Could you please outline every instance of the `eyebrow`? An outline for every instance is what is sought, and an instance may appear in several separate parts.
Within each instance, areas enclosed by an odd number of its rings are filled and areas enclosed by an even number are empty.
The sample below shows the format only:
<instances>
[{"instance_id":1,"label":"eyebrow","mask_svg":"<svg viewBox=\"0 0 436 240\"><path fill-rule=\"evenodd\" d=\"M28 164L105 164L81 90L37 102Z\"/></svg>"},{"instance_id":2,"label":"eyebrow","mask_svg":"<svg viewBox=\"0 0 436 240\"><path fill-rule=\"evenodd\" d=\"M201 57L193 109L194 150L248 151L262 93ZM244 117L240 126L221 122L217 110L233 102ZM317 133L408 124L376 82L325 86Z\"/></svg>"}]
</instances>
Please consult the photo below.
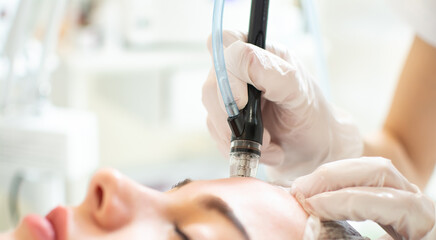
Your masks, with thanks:
<instances>
[{"instance_id":1,"label":"eyebrow","mask_svg":"<svg viewBox=\"0 0 436 240\"><path fill-rule=\"evenodd\" d=\"M185 180L179 182L171 187L171 189L179 188L183 186L192 182L192 180L188 178L187 179L183 179Z\"/></svg>"},{"instance_id":2,"label":"eyebrow","mask_svg":"<svg viewBox=\"0 0 436 240\"><path fill-rule=\"evenodd\" d=\"M249 240L249 237L244 227L239 220L235 215L232 210L227 203L222 200L222 199L212 195L204 195L200 197L200 204L205 207L205 208L210 210L214 210L218 212L225 218L230 221L235 228L239 230L239 231L243 236L245 240Z\"/></svg>"},{"instance_id":3,"label":"eyebrow","mask_svg":"<svg viewBox=\"0 0 436 240\"><path fill-rule=\"evenodd\" d=\"M233 211L227 203L225 202L220 198L216 197L217 196L206 194L208 195L203 195L199 197L201 205L207 209L210 210L215 210L220 213L223 217L230 221L235 228L239 230L239 231L243 236L245 240L249 240L250 239L244 227L238 218L234 215ZM173 186L172 189L179 189L184 186L194 181L188 178L182 181L181 181Z\"/></svg>"}]
</instances>

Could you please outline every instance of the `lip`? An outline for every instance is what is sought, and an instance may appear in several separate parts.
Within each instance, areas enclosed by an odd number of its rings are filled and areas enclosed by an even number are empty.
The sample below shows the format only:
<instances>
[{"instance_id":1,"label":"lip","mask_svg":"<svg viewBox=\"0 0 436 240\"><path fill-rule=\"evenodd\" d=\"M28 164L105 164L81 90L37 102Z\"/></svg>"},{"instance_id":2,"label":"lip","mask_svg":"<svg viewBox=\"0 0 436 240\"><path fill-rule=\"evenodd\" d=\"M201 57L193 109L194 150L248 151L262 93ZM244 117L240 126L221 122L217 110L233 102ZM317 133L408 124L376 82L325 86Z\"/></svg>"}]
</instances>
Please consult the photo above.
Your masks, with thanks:
<instances>
[{"instance_id":1,"label":"lip","mask_svg":"<svg viewBox=\"0 0 436 240\"><path fill-rule=\"evenodd\" d=\"M52 225L48 220L37 215L27 215L23 220L23 222L27 227L27 228L32 236L37 240L55 240L55 231Z\"/></svg>"},{"instance_id":2,"label":"lip","mask_svg":"<svg viewBox=\"0 0 436 240\"><path fill-rule=\"evenodd\" d=\"M67 239L68 227L68 218L69 212L67 208L60 206L59 206L54 209L46 216L46 220L50 223L54 231L55 237L53 240L65 240Z\"/></svg>"}]
</instances>

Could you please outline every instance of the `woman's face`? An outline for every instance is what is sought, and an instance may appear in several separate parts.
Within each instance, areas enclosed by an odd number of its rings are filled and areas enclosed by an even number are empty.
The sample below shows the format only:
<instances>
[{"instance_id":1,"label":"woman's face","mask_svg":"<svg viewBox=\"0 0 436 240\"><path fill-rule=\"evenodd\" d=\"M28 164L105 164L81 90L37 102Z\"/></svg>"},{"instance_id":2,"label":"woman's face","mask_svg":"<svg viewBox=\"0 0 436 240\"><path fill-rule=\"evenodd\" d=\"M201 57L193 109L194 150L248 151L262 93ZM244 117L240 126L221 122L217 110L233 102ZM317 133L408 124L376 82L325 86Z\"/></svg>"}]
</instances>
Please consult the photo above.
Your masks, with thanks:
<instances>
[{"instance_id":1,"label":"woman's face","mask_svg":"<svg viewBox=\"0 0 436 240\"><path fill-rule=\"evenodd\" d=\"M68 209L60 207L51 212L46 218L31 216L26 217L15 231L0 239L39 240L46 240L129 239L172 239L176 240L197 239L246 239L246 234L251 239L302 239L307 216L300 206L292 196L282 189L252 178L234 178L204 181L194 181L175 188L167 192L159 192L135 183L113 170L101 170L93 178L85 201L79 207Z\"/></svg>"}]
</instances>

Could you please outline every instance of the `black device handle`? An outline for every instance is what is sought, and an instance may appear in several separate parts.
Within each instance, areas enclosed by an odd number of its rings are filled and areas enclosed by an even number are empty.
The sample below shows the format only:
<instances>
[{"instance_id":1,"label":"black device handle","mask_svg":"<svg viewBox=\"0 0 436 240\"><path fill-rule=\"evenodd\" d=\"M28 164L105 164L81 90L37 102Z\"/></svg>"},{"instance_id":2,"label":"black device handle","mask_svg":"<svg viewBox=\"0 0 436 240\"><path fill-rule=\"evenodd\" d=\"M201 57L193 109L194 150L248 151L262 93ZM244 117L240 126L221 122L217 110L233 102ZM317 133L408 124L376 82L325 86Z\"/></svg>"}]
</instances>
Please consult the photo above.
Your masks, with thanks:
<instances>
[{"instance_id":1,"label":"black device handle","mask_svg":"<svg viewBox=\"0 0 436 240\"><path fill-rule=\"evenodd\" d=\"M250 140L262 144L263 132L263 126L261 112L261 92L248 83L248 103L241 111L239 115L228 119L229 124L232 131L232 140ZM269 0L252 0L248 37L248 42L262 48L265 48L266 32L268 14Z\"/></svg>"},{"instance_id":2,"label":"black device handle","mask_svg":"<svg viewBox=\"0 0 436 240\"><path fill-rule=\"evenodd\" d=\"M264 49L265 48L266 32L267 26L268 12L269 0L252 0L250 20L249 26L248 37L248 42L257 46Z\"/></svg>"}]
</instances>

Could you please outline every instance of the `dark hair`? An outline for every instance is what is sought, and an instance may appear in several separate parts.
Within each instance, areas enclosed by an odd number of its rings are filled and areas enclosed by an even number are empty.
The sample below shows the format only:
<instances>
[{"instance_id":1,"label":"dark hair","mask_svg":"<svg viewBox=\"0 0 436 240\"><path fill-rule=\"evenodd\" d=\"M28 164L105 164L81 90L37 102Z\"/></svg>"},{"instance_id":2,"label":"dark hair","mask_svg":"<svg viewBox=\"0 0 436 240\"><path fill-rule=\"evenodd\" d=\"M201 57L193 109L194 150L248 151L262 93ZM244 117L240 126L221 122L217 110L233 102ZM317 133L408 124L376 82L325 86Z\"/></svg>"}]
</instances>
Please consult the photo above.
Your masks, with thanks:
<instances>
[{"instance_id":1,"label":"dark hair","mask_svg":"<svg viewBox=\"0 0 436 240\"><path fill-rule=\"evenodd\" d=\"M319 240L334 240L338 239L347 240L369 240L369 238L364 237L360 235L360 233L355 230L348 222L344 221L322 221L322 226L320 230Z\"/></svg>"}]
</instances>

